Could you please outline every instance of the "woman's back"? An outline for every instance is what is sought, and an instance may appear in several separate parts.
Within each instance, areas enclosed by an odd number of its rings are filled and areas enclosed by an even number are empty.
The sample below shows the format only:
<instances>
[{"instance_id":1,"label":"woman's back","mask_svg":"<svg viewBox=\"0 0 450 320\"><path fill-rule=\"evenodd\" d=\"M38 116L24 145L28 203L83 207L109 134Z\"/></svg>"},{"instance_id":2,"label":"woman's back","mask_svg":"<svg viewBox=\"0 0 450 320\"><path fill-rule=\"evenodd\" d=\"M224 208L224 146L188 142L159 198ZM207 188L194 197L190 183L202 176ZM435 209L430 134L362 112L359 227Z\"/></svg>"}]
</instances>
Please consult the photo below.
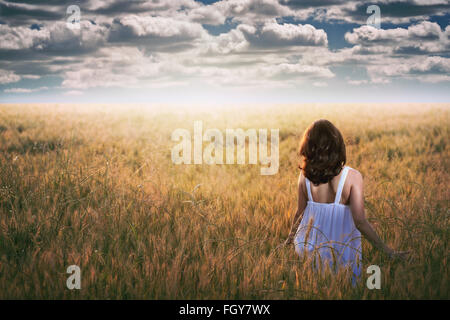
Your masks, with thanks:
<instances>
[{"instance_id":1,"label":"woman's back","mask_svg":"<svg viewBox=\"0 0 450 320\"><path fill-rule=\"evenodd\" d=\"M351 267L355 276L360 276L361 246L361 235L355 225L350 208L348 204L351 190L351 184L346 182L347 175L352 168L345 166L339 175L335 177L327 184L315 186L305 177L305 184L308 199L301 223L298 228L294 242L297 253L302 254L306 251L316 257L320 255L321 260L329 263L331 267L338 265L349 266Z\"/></svg>"},{"instance_id":2,"label":"woman's back","mask_svg":"<svg viewBox=\"0 0 450 320\"><path fill-rule=\"evenodd\" d=\"M380 238L365 217L363 182L363 177L358 171L344 165L347 161L345 144L342 134L331 122L325 119L321 119L314 122L305 130L300 144L299 153L301 160L298 167L301 171L298 187L298 205L290 233L284 244L290 244L294 242L296 251L301 255L305 253L312 254L314 259L320 256L320 261L325 262L333 268L338 265L351 267L355 276L359 276L361 268L361 233L365 236L372 244L390 256L404 258L408 252L395 251L387 246ZM309 181L315 182L315 186Z\"/></svg>"},{"instance_id":3,"label":"woman's back","mask_svg":"<svg viewBox=\"0 0 450 320\"><path fill-rule=\"evenodd\" d=\"M310 187L312 198L314 202L323 203L334 203L337 192L338 192L339 182L344 172L344 169L340 173L327 183L321 184L316 186L310 182ZM345 204L349 203L351 184L350 177L354 169L348 167L348 171L346 176L341 195L341 200L340 198L339 203ZM306 184L305 189L306 191Z\"/></svg>"}]
</instances>

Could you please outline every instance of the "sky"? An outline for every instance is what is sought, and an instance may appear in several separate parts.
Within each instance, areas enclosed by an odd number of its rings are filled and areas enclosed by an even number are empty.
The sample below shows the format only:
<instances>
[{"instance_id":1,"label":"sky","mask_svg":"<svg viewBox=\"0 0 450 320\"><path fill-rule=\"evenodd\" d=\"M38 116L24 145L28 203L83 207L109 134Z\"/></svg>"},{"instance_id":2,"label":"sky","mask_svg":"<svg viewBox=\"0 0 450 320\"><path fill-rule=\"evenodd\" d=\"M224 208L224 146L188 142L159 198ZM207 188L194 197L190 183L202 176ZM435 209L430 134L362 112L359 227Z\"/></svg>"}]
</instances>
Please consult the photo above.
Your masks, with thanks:
<instances>
[{"instance_id":1,"label":"sky","mask_svg":"<svg viewBox=\"0 0 450 320\"><path fill-rule=\"evenodd\" d=\"M375 0L371 1L315 0L229 0L209 1L179 0L24 0L0 0L0 103L150 103L207 104L338 102L429 102L450 102L450 0ZM73 6L79 8L79 23L74 10ZM368 10L369 6L376 6L375 10Z\"/></svg>"}]
</instances>

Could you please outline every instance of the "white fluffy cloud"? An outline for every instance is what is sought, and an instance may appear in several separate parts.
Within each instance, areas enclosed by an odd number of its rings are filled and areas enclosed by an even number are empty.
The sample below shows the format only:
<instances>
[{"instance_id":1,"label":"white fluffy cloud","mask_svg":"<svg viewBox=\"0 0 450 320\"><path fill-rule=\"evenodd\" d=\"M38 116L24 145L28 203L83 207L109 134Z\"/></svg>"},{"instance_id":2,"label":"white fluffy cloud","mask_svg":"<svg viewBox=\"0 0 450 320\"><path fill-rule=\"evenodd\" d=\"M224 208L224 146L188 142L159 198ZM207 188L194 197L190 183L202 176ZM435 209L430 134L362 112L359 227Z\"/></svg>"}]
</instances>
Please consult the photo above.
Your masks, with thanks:
<instances>
[{"instance_id":1,"label":"white fluffy cloud","mask_svg":"<svg viewBox=\"0 0 450 320\"><path fill-rule=\"evenodd\" d=\"M79 30L67 28L66 22L57 22L38 29L33 29L21 26L13 27L6 25L0 25L0 50L28 50L45 51L60 50L64 51L78 49L90 49L95 50L100 45L104 43L107 35L107 29L103 26L99 26L87 21L81 21Z\"/></svg>"},{"instance_id":2,"label":"white fluffy cloud","mask_svg":"<svg viewBox=\"0 0 450 320\"><path fill-rule=\"evenodd\" d=\"M448 40L448 34L446 37L446 30L442 31L439 25L433 22L424 21L410 26L407 28L381 29L366 25L355 29L352 32L346 33L345 38L350 44L362 44L367 46L380 44L384 45L403 44L406 42L423 42L439 40L446 44Z\"/></svg>"},{"instance_id":3,"label":"white fluffy cloud","mask_svg":"<svg viewBox=\"0 0 450 320\"><path fill-rule=\"evenodd\" d=\"M214 3L214 6L218 8L225 16L230 17L234 20L245 23L251 23L267 21L277 17L293 15L293 12L287 7L280 4L278 0L229 0L227 1L222 1Z\"/></svg>"},{"instance_id":4,"label":"white fluffy cloud","mask_svg":"<svg viewBox=\"0 0 450 320\"><path fill-rule=\"evenodd\" d=\"M378 82L390 82L392 78L397 77L417 79L423 82L433 82L448 81L450 78L448 74L450 73L450 59L437 56L433 56L422 59L418 59L415 61L408 61L408 63L397 61L385 66L369 66L368 71L372 79L379 80Z\"/></svg>"},{"instance_id":5,"label":"white fluffy cloud","mask_svg":"<svg viewBox=\"0 0 450 320\"><path fill-rule=\"evenodd\" d=\"M226 54L242 52L249 48L249 43L246 39L243 33L240 29L234 29L226 33L222 33L216 37L210 37L209 41L205 42L204 51L214 54Z\"/></svg>"},{"instance_id":6,"label":"white fluffy cloud","mask_svg":"<svg viewBox=\"0 0 450 320\"><path fill-rule=\"evenodd\" d=\"M42 48L42 43L49 39L49 30L33 30L27 27L11 27L3 23L0 27L0 50L17 50L28 49L33 47L38 48Z\"/></svg>"},{"instance_id":7,"label":"white fluffy cloud","mask_svg":"<svg viewBox=\"0 0 450 320\"><path fill-rule=\"evenodd\" d=\"M0 69L0 84L5 84L12 83L20 81L21 77L14 73L13 71L5 70Z\"/></svg>"},{"instance_id":8,"label":"white fluffy cloud","mask_svg":"<svg viewBox=\"0 0 450 320\"><path fill-rule=\"evenodd\" d=\"M243 24L238 25L237 28L221 34L215 37L209 37L206 42L204 47L208 51L212 53L224 54L237 53L245 51L272 50L281 48L311 46L327 46L328 41L326 33L323 30L317 29L310 25L279 24L275 22L268 22L258 26Z\"/></svg>"},{"instance_id":9,"label":"white fluffy cloud","mask_svg":"<svg viewBox=\"0 0 450 320\"><path fill-rule=\"evenodd\" d=\"M443 31L437 23L424 21L405 28L379 29L369 26L363 26L355 29L344 36L349 43L356 45L351 49L352 55L345 58L356 61L367 70L368 75L373 83L389 83L395 78L413 79L424 82L433 82L448 81L448 60L445 56L450 48L450 43L448 35L448 27ZM363 84L355 82L353 84Z\"/></svg>"},{"instance_id":10,"label":"white fluffy cloud","mask_svg":"<svg viewBox=\"0 0 450 320\"><path fill-rule=\"evenodd\" d=\"M325 78L331 78L335 76L328 68L319 66L315 66L299 64L291 63L293 64L286 63L281 64L268 66L262 69L264 75L271 77L284 79L288 79L294 77L302 77Z\"/></svg>"},{"instance_id":11,"label":"white fluffy cloud","mask_svg":"<svg viewBox=\"0 0 450 320\"><path fill-rule=\"evenodd\" d=\"M65 88L76 89L85 89L99 87L131 87L136 86L140 75L145 74L151 76L155 74L155 70L151 70L152 64L151 58L146 58L138 48L128 47L113 47L108 49L102 49L93 56L88 57L81 62L64 67L60 70L63 74L64 79L61 85Z\"/></svg>"},{"instance_id":12,"label":"white fluffy cloud","mask_svg":"<svg viewBox=\"0 0 450 320\"><path fill-rule=\"evenodd\" d=\"M281 24L274 22L265 23L260 29L251 26L243 25L239 26L239 30L243 32L247 40L252 44L256 46L266 47L287 46L327 46L327 35L323 30L317 29L311 25L307 24L307 25Z\"/></svg>"},{"instance_id":13,"label":"white fluffy cloud","mask_svg":"<svg viewBox=\"0 0 450 320\"><path fill-rule=\"evenodd\" d=\"M185 39L192 39L200 37L206 32L200 24L186 21L182 21L172 18L160 17L144 16L130 15L117 19L113 27L113 32L126 32L137 37L155 37L164 38L179 37Z\"/></svg>"},{"instance_id":14,"label":"white fluffy cloud","mask_svg":"<svg viewBox=\"0 0 450 320\"><path fill-rule=\"evenodd\" d=\"M199 23L203 24L216 25L221 25L225 23L227 17L225 13L216 6L209 5L211 6L204 6L190 10L188 13L189 20Z\"/></svg>"}]
</instances>

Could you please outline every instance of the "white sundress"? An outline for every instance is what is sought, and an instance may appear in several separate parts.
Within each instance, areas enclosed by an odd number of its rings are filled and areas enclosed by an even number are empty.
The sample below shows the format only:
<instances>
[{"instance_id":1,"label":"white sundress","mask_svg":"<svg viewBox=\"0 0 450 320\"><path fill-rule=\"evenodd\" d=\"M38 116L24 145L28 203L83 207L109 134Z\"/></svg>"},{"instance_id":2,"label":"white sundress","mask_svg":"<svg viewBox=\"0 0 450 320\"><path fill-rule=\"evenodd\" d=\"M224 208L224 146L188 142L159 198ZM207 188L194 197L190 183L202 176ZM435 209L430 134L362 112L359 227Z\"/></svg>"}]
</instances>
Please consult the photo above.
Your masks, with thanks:
<instances>
[{"instance_id":1,"label":"white sundress","mask_svg":"<svg viewBox=\"0 0 450 320\"><path fill-rule=\"evenodd\" d=\"M294 242L296 252L300 255L306 252L313 255L315 262L319 256L322 263L328 263L332 270L336 270L339 266L349 267L353 270L352 282L355 283L356 277L359 277L361 273L361 235L354 223L351 211L349 206L340 203L341 196L344 184L350 167L345 166L340 179L334 203L322 203L314 202L312 196L310 182L306 177L305 181L308 195L308 200L303 217L296 234Z\"/></svg>"}]
</instances>

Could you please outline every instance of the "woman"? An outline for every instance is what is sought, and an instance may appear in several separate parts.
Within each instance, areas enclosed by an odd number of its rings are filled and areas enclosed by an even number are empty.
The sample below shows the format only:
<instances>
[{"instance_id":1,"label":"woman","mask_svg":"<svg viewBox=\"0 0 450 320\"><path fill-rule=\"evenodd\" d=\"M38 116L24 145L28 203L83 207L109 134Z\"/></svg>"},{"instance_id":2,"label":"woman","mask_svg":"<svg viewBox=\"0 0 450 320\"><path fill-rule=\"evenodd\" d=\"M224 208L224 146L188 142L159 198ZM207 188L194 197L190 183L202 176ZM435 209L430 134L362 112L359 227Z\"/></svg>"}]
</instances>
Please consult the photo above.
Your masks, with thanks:
<instances>
[{"instance_id":1,"label":"woman","mask_svg":"<svg viewBox=\"0 0 450 320\"><path fill-rule=\"evenodd\" d=\"M397 252L387 246L379 237L365 217L362 175L356 170L346 166L346 152L344 140L338 129L329 120L317 120L304 133L299 152L301 157L298 196L298 207L290 233L285 243L287 245L294 243L296 251L301 255L305 253L312 254L315 260L328 264L334 269L339 266L351 267L354 276L358 277L361 273L360 265L361 259L361 234L365 236L373 245L391 257L397 257L404 258L407 252Z\"/></svg>"}]
</instances>

